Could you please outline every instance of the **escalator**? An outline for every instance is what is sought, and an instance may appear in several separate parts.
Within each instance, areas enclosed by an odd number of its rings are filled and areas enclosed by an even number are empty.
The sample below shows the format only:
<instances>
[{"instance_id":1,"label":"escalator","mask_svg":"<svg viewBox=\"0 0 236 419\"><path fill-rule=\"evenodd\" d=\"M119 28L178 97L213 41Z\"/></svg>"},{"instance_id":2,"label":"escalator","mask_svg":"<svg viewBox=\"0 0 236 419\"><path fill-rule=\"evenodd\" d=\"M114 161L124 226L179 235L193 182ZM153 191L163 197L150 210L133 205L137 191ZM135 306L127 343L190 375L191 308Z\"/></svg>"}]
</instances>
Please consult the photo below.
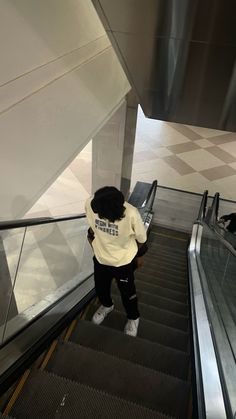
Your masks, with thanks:
<instances>
[{"instance_id":1,"label":"escalator","mask_svg":"<svg viewBox=\"0 0 236 419\"><path fill-rule=\"evenodd\" d=\"M89 320L92 313L86 316L86 320L78 320L71 331L71 335L67 334L66 340L57 343L51 355L43 363L40 370L31 372L19 396L10 412L13 417L20 418L40 417L45 418L58 417L62 418L75 417L92 418L97 417L122 418L127 417L144 418L187 417L186 413L188 408L190 386L189 379L189 341L186 256L187 238L183 235L154 228L149 237L150 252L146 265L137 275L137 287L140 304L141 318L137 339L124 335L123 330L126 320L120 300L114 287L113 296L116 310L107 317L102 326L93 325ZM171 259L173 263L169 270L167 261ZM160 279L154 280L158 270ZM171 244L167 245L170 233ZM178 245L177 257L174 249Z\"/></svg>"},{"instance_id":2,"label":"escalator","mask_svg":"<svg viewBox=\"0 0 236 419\"><path fill-rule=\"evenodd\" d=\"M207 271L201 272L198 255L203 262L205 253L203 233L203 247L199 243L199 233L205 222L207 195L204 194L197 221L194 226L190 246L188 233L173 230L152 224L148 241L149 247L144 266L136 272L136 284L141 316L137 338L125 335L123 331L126 320L117 287L111 288L115 309L100 326L94 325L90 320L98 305L94 292L90 264L91 255L86 243L86 225L81 217L76 231L81 233L80 252L76 251L74 246L75 234L72 227L64 229L72 241L69 247L80 259L80 273L76 278L75 266L70 267L70 278L66 287L59 282L56 296L58 301L50 295L44 295L41 288L41 317L30 317L29 313L14 326L14 316L9 322L12 326L4 328L0 358L10 365L2 374L2 389L5 381L12 382L13 370L6 355L7 346L14 344L18 352L22 352L14 364L22 373L27 363L27 368L11 395L2 406L3 417L9 416L16 419L43 418L166 418L206 418L219 419L229 417L230 409L226 410L227 397L225 389L221 386L214 403L205 381L210 381L213 373L214 384L222 384L222 374L216 355L212 351L210 361L211 371L205 360L204 343L207 343L208 355L214 348L210 326L210 314L208 309L198 305L203 301L200 291L204 286L202 279ZM140 198L143 185L139 184L136 189L136 196L130 197L140 209L145 225L150 228L153 203L157 185L149 185L145 198ZM29 272L27 265L19 263L16 268L16 274ZM28 337L27 350L23 351L20 340L24 332ZM50 245L40 249L45 256L55 243L50 239ZM30 346L31 331L38 327L34 344ZM46 342L54 338L51 345L45 353ZM11 297L8 312L13 302L18 306ZM74 260L69 251L70 265ZM38 349L34 357L32 346ZM54 251L49 258L54 262ZM21 246L21 258L25 249ZM79 222L75 219L73 228ZM19 334L19 324L23 330ZM30 355L36 360L33 364ZM64 223L72 222L68 218ZM28 320L29 325L22 324ZM207 316L205 321L203 311Z\"/></svg>"}]
</instances>

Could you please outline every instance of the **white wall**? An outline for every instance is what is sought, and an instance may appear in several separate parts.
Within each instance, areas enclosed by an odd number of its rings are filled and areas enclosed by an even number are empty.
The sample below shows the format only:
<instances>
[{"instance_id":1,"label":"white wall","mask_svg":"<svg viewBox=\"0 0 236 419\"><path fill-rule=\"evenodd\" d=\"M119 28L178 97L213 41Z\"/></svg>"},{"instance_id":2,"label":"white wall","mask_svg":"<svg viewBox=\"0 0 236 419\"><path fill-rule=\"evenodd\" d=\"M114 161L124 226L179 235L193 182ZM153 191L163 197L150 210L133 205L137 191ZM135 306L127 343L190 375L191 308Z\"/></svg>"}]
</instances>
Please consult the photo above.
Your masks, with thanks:
<instances>
[{"instance_id":1,"label":"white wall","mask_svg":"<svg viewBox=\"0 0 236 419\"><path fill-rule=\"evenodd\" d=\"M23 215L94 135L115 111L130 88L128 82L92 5L90 0L0 0L0 7L0 165L0 217L7 219L16 218Z\"/></svg>"},{"instance_id":2,"label":"white wall","mask_svg":"<svg viewBox=\"0 0 236 419\"><path fill-rule=\"evenodd\" d=\"M107 123L103 127L93 139L92 146L92 190L93 192L102 187L107 185L116 187L120 190L121 185L123 154L126 117L126 109L127 105L125 99L120 106Z\"/></svg>"}]
</instances>

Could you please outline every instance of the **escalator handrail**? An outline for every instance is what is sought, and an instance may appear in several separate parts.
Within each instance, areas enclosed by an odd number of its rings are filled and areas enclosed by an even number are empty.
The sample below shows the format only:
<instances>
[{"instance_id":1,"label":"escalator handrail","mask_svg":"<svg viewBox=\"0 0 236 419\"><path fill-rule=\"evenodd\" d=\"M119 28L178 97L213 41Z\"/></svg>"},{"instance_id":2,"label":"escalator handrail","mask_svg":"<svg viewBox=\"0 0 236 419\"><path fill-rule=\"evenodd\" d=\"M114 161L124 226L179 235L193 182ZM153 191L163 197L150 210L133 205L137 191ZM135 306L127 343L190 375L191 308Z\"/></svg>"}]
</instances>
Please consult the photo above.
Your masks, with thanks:
<instances>
[{"instance_id":1,"label":"escalator handrail","mask_svg":"<svg viewBox=\"0 0 236 419\"><path fill-rule=\"evenodd\" d=\"M188 252L189 266L190 295L192 316L194 353L197 394L198 412L199 418L203 419L223 419L227 418L223 389L221 381L221 372L218 365L216 350L215 348L211 323L209 319L209 311L206 304L206 298L203 286L203 281L205 274L201 262L201 244L204 222L197 221L193 226L191 241ZM214 403L217 398L217 405ZM209 369L209 364L212 367Z\"/></svg>"},{"instance_id":2,"label":"escalator handrail","mask_svg":"<svg viewBox=\"0 0 236 419\"><path fill-rule=\"evenodd\" d=\"M197 220L198 221L202 221L205 217L206 213L206 209L208 197L208 190L205 190L203 194L202 199L200 206L198 215Z\"/></svg>"},{"instance_id":3,"label":"escalator handrail","mask_svg":"<svg viewBox=\"0 0 236 419\"><path fill-rule=\"evenodd\" d=\"M87 217L86 216L85 214L81 214L77 215L70 216L54 217L41 217L35 218L25 219L6 221L1 221L0 224L0 231L2 230L6 230L18 228L23 228L31 226L35 226L37 225L54 223L66 221L75 220L83 218Z\"/></svg>"},{"instance_id":4,"label":"escalator handrail","mask_svg":"<svg viewBox=\"0 0 236 419\"><path fill-rule=\"evenodd\" d=\"M143 210L146 208L148 208L149 211L152 211L157 189L158 184L157 180L154 180L152 183L151 187L148 193L146 198L141 206L137 207L137 209L142 210ZM149 200L150 202L150 204L149 205ZM151 202L150 200L151 199Z\"/></svg>"},{"instance_id":5,"label":"escalator handrail","mask_svg":"<svg viewBox=\"0 0 236 419\"><path fill-rule=\"evenodd\" d=\"M209 221L211 225L214 225L216 222L218 217L219 203L220 195L218 191L214 196L211 207L211 213Z\"/></svg>"}]
</instances>

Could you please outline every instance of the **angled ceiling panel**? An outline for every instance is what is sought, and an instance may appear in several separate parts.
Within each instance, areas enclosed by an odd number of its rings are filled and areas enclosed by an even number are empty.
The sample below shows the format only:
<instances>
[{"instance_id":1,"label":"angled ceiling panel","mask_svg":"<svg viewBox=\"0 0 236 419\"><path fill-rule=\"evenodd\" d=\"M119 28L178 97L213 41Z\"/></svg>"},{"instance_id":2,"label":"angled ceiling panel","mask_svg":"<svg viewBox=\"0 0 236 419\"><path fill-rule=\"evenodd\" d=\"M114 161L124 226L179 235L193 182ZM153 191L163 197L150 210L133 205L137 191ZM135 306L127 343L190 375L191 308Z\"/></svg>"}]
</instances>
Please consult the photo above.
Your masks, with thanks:
<instances>
[{"instance_id":1,"label":"angled ceiling panel","mask_svg":"<svg viewBox=\"0 0 236 419\"><path fill-rule=\"evenodd\" d=\"M236 68L235 64L236 54L236 4L235 0L170 0L92 0L130 81L138 96L141 105L146 115L152 118L232 131L236 131Z\"/></svg>"}]
</instances>

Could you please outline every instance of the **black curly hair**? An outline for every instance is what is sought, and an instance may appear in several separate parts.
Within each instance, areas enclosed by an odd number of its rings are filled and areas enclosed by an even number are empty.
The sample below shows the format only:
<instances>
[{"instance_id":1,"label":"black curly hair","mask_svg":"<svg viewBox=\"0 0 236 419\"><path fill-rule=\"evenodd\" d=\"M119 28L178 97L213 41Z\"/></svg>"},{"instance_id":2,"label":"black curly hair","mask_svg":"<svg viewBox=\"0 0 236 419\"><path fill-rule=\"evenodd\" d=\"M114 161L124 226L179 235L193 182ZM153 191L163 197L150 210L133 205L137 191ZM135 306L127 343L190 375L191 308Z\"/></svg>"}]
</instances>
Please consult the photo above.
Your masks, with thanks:
<instances>
[{"instance_id":1,"label":"black curly hair","mask_svg":"<svg viewBox=\"0 0 236 419\"><path fill-rule=\"evenodd\" d=\"M124 197L123 193L116 188L112 186L106 186L99 189L95 192L94 197L91 202L91 207L94 213L98 214L99 218L109 220L110 222L114 222L120 220L125 217L124 212L125 212L124 201Z\"/></svg>"}]
</instances>

